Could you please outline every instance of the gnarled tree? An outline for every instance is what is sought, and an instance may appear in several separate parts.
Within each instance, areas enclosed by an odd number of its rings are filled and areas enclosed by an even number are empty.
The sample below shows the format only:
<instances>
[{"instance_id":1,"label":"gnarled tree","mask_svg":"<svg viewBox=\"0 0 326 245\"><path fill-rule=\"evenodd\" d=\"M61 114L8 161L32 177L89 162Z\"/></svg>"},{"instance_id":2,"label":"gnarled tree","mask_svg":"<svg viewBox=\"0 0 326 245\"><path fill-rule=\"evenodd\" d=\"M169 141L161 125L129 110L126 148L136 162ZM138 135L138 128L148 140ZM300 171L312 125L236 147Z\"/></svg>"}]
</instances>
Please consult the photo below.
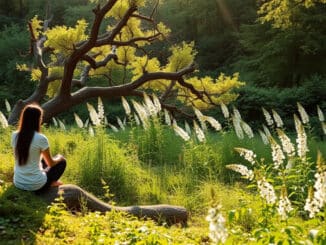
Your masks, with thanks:
<instances>
[{"instance_id":1,"label":"gnarled tree","mask_svg":"<svg viewBox=\"0 0 326 245\"><path fill-rule=\"evenodd\" d=\"M153 4L153 10L149 15L142 14L143 6L154 1L138 0L119 0L93 1L98 5L93 9L94 17L93 22L89 24L84 20L79 20L74 27L58 26L50 27L48 20L42 22L36 17L29 22L29 28L31 36L31 51L35 58L34 66L23 64L17 65L18 69L31 72L31 79L37 81L38 85L33 94L28 98L17 102L9 118L9 123L14 124L17 120L20 112L24 105L34 102L41 104L45 112L44 116L46 121L64 111L93 97L109 98L123 96L141 96L144 90L148 89L157 93L163 107L178 109L171 105L171 101L179 100L185 104L197 107L204 107L217 104L222 101L226 103L236 98L231 89L242 85L237 74L230 77L222 75L216 79L209 77L199 78L190 76L196 69L194 63L195 52L193 43L184 43L172 46L168 51L170 55L166 60L161 61L149 52L151 42L165 40L170 31L163 23L157 23L154 18L159 1ZM88 82L97 77L108 79L106 85L100 86L90 86ZM118 79L113 74L120 74Z\"/></svg>"}]
</instances>

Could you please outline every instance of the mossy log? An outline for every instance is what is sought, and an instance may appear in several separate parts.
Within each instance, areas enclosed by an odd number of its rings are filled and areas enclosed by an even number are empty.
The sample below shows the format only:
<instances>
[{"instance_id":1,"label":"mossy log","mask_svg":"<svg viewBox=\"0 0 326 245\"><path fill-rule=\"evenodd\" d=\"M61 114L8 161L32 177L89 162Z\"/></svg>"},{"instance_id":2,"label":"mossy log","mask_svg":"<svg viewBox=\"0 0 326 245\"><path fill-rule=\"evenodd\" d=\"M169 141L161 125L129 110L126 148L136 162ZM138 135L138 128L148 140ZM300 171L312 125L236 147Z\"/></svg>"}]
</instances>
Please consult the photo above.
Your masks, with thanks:
<instances>
[{"instance_id":1,"label":"mossy log","mask_svg":"<svg viewBox=\"0 0 326 245\"><path fill-rule=\"evenodd\" d=\"M114 210L126 212L141 218L148 218L152 219L156 221L163 221L169 224L182 223L184 226L187 222L188 216L188 212L184 207L168 205L164 204L158 205L132 206L123 207L115 206L110 205L102 201L78 186L70 184L66 184L58 187L51 187L50 190L39 195L43 200L50 204L56 200L62 192L63 201L66 205L68 209L75 210L81 210L81 200L88 210L93 211L98 211L103 213Z\"/></svg>"}]
</instances>

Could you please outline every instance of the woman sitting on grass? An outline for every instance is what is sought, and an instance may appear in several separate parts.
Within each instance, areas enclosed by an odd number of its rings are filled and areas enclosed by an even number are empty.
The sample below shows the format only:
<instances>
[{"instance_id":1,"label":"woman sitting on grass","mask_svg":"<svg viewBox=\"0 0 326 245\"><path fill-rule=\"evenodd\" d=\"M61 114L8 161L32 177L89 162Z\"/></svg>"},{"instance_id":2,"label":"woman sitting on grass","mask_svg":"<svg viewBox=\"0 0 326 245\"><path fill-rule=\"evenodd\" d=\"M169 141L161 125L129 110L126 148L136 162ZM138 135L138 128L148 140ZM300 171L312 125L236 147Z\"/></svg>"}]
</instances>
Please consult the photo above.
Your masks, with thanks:
<instances>
[{"instance_id":1,"label":"woman sitting on grass","mask_svg":"<svg viewBox=\"0 0 326 245\"><path fill-rule=\"evenodd\" d=\"M46 136L40 133L41 125L42 123L43 111L41 107L35 104L30 104L25 107L21 113L18 128L19 129L12 134L11 144L14 149L15 162L14 173L14 184L17 188L29 191L34 191L37 193L41 193L47 190L51 186L58 186L63 183L59 180L65 169L66 165L66 160L61 154L51 158L48 140Z\"/></svg>"}]
</instances>

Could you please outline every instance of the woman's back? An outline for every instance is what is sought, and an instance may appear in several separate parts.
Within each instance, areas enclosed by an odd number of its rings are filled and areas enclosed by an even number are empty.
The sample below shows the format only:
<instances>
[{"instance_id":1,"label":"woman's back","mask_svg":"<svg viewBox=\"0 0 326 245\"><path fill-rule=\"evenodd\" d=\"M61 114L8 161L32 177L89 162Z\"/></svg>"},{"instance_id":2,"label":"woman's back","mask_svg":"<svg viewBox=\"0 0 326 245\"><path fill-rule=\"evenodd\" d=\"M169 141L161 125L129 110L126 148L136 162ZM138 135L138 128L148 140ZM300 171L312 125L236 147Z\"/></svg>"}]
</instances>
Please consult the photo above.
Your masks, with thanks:
<instances>
[{"instance_id":1,"label":"woman's back","mask_svg":"<svg viewBox=\"0 0 326 245\"><path fill-rule=\"evenodd\" d=\"M15 186L21 189L32 191L41 188L45 184L47 180L46 173L42 171L41 158L41 152L49 148L48 140L45 135L42 134L35 131L33 138L30 145L28 157L27 162L23 165L19 165L17 156L15 156L14 182ZM17 143L18 133L17 131L12 134L11 143L12 147L15 149Z\"/></svg>"}]
</instances>

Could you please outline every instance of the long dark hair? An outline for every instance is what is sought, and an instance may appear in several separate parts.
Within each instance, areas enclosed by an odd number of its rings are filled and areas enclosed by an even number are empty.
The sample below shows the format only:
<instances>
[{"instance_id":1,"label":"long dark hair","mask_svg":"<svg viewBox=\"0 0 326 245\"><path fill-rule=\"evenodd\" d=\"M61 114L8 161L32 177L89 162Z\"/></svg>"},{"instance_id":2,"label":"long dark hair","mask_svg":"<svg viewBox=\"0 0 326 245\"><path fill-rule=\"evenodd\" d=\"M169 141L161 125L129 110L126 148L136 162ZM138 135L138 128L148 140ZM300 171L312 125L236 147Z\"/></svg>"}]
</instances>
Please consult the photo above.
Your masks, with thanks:
<instances>
[{"instance_id":1,"label":"long dark hair","mask_svg":"<svg viewBox=\"0 0 326 245\"><path fill-rule=\"evenodd\" d=\"M18 136L15 151L16 156L18 156L18 161L19 165L25 165L27 161L29 154L29 148L35 132L40 132L41 124L42 123L43 111L41 107L35 104L30 104L24 107L21 113L19 122L18 127Z\"/></svg>"}]
</instances>

